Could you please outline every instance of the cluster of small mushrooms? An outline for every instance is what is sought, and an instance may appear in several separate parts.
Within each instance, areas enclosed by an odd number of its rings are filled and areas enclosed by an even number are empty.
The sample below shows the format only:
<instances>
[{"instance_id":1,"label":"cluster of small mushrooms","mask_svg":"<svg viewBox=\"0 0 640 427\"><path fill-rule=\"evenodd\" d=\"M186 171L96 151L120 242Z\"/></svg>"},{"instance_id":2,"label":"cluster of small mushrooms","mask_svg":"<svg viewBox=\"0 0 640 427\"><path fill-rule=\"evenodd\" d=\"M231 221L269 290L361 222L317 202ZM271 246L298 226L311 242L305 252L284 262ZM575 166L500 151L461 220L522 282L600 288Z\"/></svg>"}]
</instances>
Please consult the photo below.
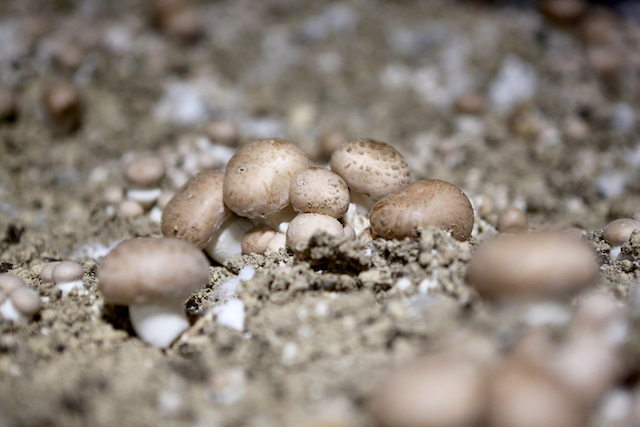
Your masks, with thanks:
<instances>
[{"instance_id":1,"label":"cluster of small mushrooms","mask_svg":"<svg viewBox=\"0 0 640 427\"><path fill-rule=\"evenodd\" d=\"M408 165L398 151L384 143L368 139L360 139L343 143L331 155L330 168L310 167L308 157L291 142L280 139L264 139L251 142L239 149L227 164L225 173L205 169L189 179L164 207L161 220L163 239L139 239L123 242L104 258L99 269L99 287L107 303L129 305L133 327L142 339L160 347L169 346L189 325L184 313L183 302L188 295L208 282L208 263L203 251L220 264L235 255L292 249L307 245L311 237L319 232L344 238L371 239L375 237L398 239L417 237L419 229L432 226L448 231L455 238L462 241L469 239L474 223L474 212L470 201L460 189L449 183L437 180L411 181ZM162 339L156 337L156 329L161 331Z\"/></svg>"}]
</instances>

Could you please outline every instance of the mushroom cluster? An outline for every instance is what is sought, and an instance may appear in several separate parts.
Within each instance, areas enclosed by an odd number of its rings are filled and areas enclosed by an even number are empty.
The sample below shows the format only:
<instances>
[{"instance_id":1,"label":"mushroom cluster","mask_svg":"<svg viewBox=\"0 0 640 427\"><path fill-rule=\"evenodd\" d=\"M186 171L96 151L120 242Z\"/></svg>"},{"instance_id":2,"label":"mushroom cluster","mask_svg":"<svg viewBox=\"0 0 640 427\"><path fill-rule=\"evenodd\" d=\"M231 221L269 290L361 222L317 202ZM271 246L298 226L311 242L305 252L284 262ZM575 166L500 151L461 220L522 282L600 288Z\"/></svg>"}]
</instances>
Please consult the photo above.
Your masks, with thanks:
<instances>
[{"instance_id":1,"label":"mushroom cluster","mask_svg":"<svg viewBox=\"0 0 640 427\"><path fill-rule=\"evenodd\" d=\"M27 321L40 311L41 307L41 300L39 294L32 289L28 288L22 279L12 274L0 274L0 314L5 320L20 321Z\"/></svg>"},{"instance_id":2,"label":"mushroom cluster","mask_svg":"<svg viewBox=\"0 0 640 427\"><path fill-rule=\"evenodd\" d=\"M161 222L163 235L183 239L206 251L213 259L221 263L235 254L264 253L268 250L293 249L307 244L312 235L320 231L336 236L351 238L368 235L380 236L386 239L416 237L419 228L434 226L450 232L456 239L463 241L469 238L474 222L474 214L470 201L459 188L449 183L437 180L411 181L408 165L398 151L384 143L368 139L361 139L345 142L332 153L329 168L309 167L308 157L291 142L280 139L263 139L250 142L237 151L229 161L225 173L204 170L194 176L177 192L164 209Z\"/></svg>"}]
</instances>

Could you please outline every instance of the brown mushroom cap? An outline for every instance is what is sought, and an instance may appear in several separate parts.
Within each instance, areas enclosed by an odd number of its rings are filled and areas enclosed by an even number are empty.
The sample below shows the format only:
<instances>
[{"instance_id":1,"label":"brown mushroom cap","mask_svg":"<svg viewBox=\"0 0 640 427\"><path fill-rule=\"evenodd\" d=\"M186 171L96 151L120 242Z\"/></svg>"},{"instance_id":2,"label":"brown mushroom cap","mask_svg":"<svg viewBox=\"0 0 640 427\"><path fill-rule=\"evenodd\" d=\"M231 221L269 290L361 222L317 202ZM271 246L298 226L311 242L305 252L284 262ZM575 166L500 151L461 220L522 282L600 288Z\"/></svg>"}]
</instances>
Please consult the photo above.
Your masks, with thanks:
<instances>
[{"instance_id":1,"label":"brown mushroom cap","mask_svg":"<svg viewBox=\"0 0 640 427\"><path fill-rule=\"evenodd\" d=\"M373 206L370 214L371 228L378 235L386 239L402 239L406 237L418 237L418 228L433 226L451 232L452 236L458 240L463 241L468 239L473 228L474 216L472 205L466 195L456 186L447 182L438 180L423 180L412 183L404 189L383 198Z\"/></svg>"},{"instance_id":2,"label":"brown mushroom cap","mask_svg":"<svg viewBox=\"0 0 640 427\"><path fill-rule=\"evenodd\" d=\"M295 217L290 223L286 233L286 246L293 249L302 244L307 244L311 237L315 234L320 232L324 232L334 236L344 236L344 230L343 226L337 219L327 215L309 213L307 214L301 214Z\"/></svg>"},{"instance_id":3,"label":"brown mushroom cap","mask_svg":"<svg viewBox=\"0 0 640 427\"><path fill-rule=\"evenodd\" d=\"M202 250L223 221L231 215L231 211L224 206L223 193L224 173L206 170L198 173L188 180L185 184L171 199L162 212L161 229L164 236L177 238L188 241Z\"/></svg>"},{"instance_id":4,"label":"brown mushroom cap","mask_svg":"<svg viewBox=\"0 0 640 427\"><path fill-rule=\"evenodd\" d=\"M344 180L338 175L324 168L314 167L303 170L298 174L290 189L290 203L297 212L325 214L337 218L342 217L348 211L350 201L349 190Z\"/></svg>"},{"instance_id":5,"label":"brown mushroom cap","mask_svg":"<svg viewBox=\"0 0 640 427\"><path fill-rule=\"evenodd\" d=\"M631 235L634 231L640 231L640 222L632 219L622 218L613 221L604 228L603 233L603 239L612 246L621 246L630 239Z\"/></svg>"},{"instance_id":6,"label":"brown mushroom cap","mask_svg":"<svg viewBox=\"0 0 640 427\"><path fill-rule=\"evenodd\" d=\"M209 263L203 253L191 244L179 239L165 238L158 239L148 238L140 238L122 242L103 259L98 269L98 286L106 302L123 305L140 304L155 301L184 299L191 293L207 283L209 275Z\"/></svg>"},{"instance_id":7,"label":"brown mushroom cap","mask_svg":"<svg viewBox=\"0 0 640 427\"><path fill-rule=\"evenodd\" d=\"M161 158L153 156L138 159L129 163L125 166L124 175L127 182L131 185L142 188L155 188L159 186L161 180L165 177L166 169L164 164Z\"/></svg>"},{"instance_id":8,"label":"brown mushroom cap","mask_svg":"<svg viewBox=\"0 0 640 427\"><path fill-rule=\"evenodd\" d=\"M496 227L499 232L506 233L518 233L527 231L528 225L526 214L520 209L513 206L508 206L499 213L497 225Z\"/></svg>"},{"instance_id":9,"label":"brown mushroom cap","mask_svg":"<svg viewBox=\"0 0 640 427\"><path fill-rule=\"evenodd\" d=\"M585 425L587 413L574 396L554 379L540 370L523 363L510 362L496 374L491 386L488 425L499 427L577 427Z\"/></svg>"},{"instance_id":10,"label":"brown mushroom cap","mask_svg":"<svg viewBox=\"0 0 640 427\"><path fill-rule=\"evenodd\" d=\"M587 243L575 235L561 231L540 232L519 234L503 234L484 243L477 249L470 262L467 272L467 280L482 294L489 296L531 296L560 295L572 292L592 284L597 280L599 273L598 265L594 253Z\"/></svg>"},{"instance_id":11,"label":"brown mushroom cap","mask_svg":"<svg viewBox=\"0 0 640 427\"><path fill-rule=\"evenodd\" d=\"M282 139L263 139L250 142L237 151L227 164L224 183L224 203L233 211L240 216L251 218L264 217L277 212L289 205L289 190L296 177L300 172L308 167L308 158L300 149L290 142Z\"/></svg>"},{"instance_id":12,"label":"brown mushroom cap","mask_svg":"<svg viewBox=\"0 0 640 427\"><path fill-rule=\"evenodd\" d=\"M376 420L384 427L451 427L476 425L482 416L486 403L486 375L480 365L466 360L437 355L430 356L399 368L390 374L377 388L372 399L371 409Z\"/></svg>"},{"instance_id":13,"label":"brown mushroom cap","mask_svg":"<svg viewBox=\"0 0 640 427\"><path fill-rule=\"evenodd\" d=\"M359 139L352 141L346 142L341 145L333 152L330 163L332 171L343 178L351 190L365 194L373 199L378 200L387 195L401 190L411 182L409 167L400 153L392 147L387 144L369 139Z\"/></svg>"},{"instance_id":14,"label":"brown mushroom cap","mask_svg":"<svg viewBox=\"0 0 640 427\"><path fill-rule=\"evenodd\" d=\"M269 226L263 225L259 225L249 230L243 237L241 243L242 253L245 254L255 253L262 254L266 251L268 243L276 234L277 232Z\"/></svg>"}]
</instances>

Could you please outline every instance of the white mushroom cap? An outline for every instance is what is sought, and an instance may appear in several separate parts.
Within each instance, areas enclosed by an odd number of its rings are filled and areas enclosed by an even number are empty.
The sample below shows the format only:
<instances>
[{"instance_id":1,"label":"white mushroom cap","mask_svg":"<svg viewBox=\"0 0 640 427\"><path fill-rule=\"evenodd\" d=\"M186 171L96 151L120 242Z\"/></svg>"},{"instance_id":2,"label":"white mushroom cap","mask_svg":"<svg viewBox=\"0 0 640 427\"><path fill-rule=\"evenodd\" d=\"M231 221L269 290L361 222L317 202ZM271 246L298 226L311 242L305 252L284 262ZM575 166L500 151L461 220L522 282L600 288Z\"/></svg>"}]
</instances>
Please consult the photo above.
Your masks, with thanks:
<instances>
[{"instance_id":1,"label":"white mushroom cap","mask_svg":"<svg viewBox=\"0 0 640 427\"><path fill-rule=\"evenodd\" d=\"M209 271L209 263L203 253L194 246L182 240L167 238L158 239L146 238L123 241L103 259L98 270L98 286L106 301L113 304L127 305L166 300L183 300L192 292L208 283Z\"/></svg>"},{"instance_id":2,"label":"white mushroom cap","mask_svg":"<svg viewBox=\"0 0 640 427\"><path fill-rule=\"evenodd\" d=\"M502 234L482 244L473 255L467 270L467 279L481 294L489 296L551 296L567 294L593 284L599 276L599 269L594 253L588 244L575 235L561 231L546 231L533 233L511 234Z\"/></svg>"},{"instance_id":3,"label":"white mushroom cap","mask_svg":"<svg viewBox=\"0 0 640 427\"><path fill-rule=\"evenodd\" d=\"M487 379L481 365L459 358L454 358L438 355L428 357L403 366L392 372L376 389L371 404L371 409L376 420L384 427L455 427L476 425L482 417L487 401Z\"/></svg>"},{"instance_id":4,"label":"white mushroom cap","mask_svg":"<svg viewBox=\"0 0 640 427\"><path fill-rule=\"evenodd\" d=\"M241 243L242 253L245 254L255 253L262 254L266 251L268 243L272 237L276 235L277 232L270 227L263 225L259 225L248 231L243 237Z\"/></svg>"},{"instance_id":5,"label":"white mushroom cap","mask_svg":"<svg viewBox=\"0 0 640 427\"><path fill-rule=\"evenodd\" d=\"M124 176L127 182L131 185L138 188L155 188L159 186L161 180L165 177L166 171L165 165L160 157L151 156L138 159L125 165Z\"/></svg>"},{"instance_id":6,"label":"white mushroom cap","mask_svg":"<svg viewBox=\"0 0 640 427\"><path fill-rule=\"evenodd\" d=\"M362 193L370 197L374 200L378 200L387 195L401 190L411 182L409 167L399 152L387 144L369 139L359 139L344 143L335 150L331 157L331 170L343 178L351 190Z\"/></svg>"},{"instance_id":7,"label":"white mushroom cap","mask_svg":"<svg viewBox=\"0 0 640 427\"><path fill-rule=\"evenodd\" d=\"M39 294L35 290L25 287L23 287L14 291L10 296L11 302L16 310L26 317L31 317L40 311L41 307L41 300Z\"/></svg>"},{"instance_id":8,"label":"white mushroom cap","mask_svg":"<svg viewBox=\"0 0 640 427\"><path fill-rule=\"evenodd\" d=\"M0 274L0 290L4 291L7 296L9 296L16 290L20 288L26 287L25 282L20 278L12 274Z\"/></svg>"},{"instance_id":9,"label":"white mushroom cap","mask_svg":"<svg viewBox=\"0 0 640 427\"><path fill-rule=\"evenodd\" d=\"M509 206L501 211L498 217L498 221L496 227L499 232L506 233L518 233L527 231L528 225L526 214L520 209L513 206Z\"/></svg>"},{"instance_id":10,"label":"white mushroom cap","mask_svg":"<svg viewBox=\"0 0 640 427\"><path fill-rule=\"evenodd\" d=\"M313 167L300 171L290 189L290 203L297 212L325 214L337 218L342 217L348 211L350 201L349 190L344 180L338 175L324 168Z\"/></svg>"},{"instance_id":11,"label":"white mushroom cap","mask_svg":"<svg viewBox=\"0 0 640 427\"><path fill-rule=\"evenodd\" d=\"M314 234L324 232L334 236L344 236L344 229L341 223L336 219L330 216L326 215L311 213L306 214L301 214L295 217L290 223L286 233L286 246L291 249L295 248L299 245L306 245Z\"/></svg>"},{"instance_id":12,"label":"white mushroom cap","mask_svg":"<svg viewBox=\"0 0 640 427\"><path fill-rule=\"evenodd\" d=\"M176 193L163 210L161 227L163 235L167 237L175 237L189 242L201 249L205 247L217 229L232 212L224 206L223 191L224 173L208 170L200 172L188 180L186 184Z\"/></svg>"},{"instance_id":13,"label":"white mushroom cap","mask_svg":"<svg viewBox=\"0 0 640 427\"><path fill-rule=\"evenodd\" d=\"M631 235L634 231L640 231L640 222L632 219L624 218L615 220L606 226L603 231L603 239L612 246L621 246L630 239Z\"/></svg>"},{"instance_id":14,"label":"white mushroom cap","mask_svg":"<svg viewBox=\"0 0 640 427\"><path fill-rule=\"evenodd\" d=\"M233 211L240 216L251 218L264 217L276 213L289 205L289 190L296 177L300 172L308 167L308 158L300 149L290 142L280 139L264 139L251 142L239 149L227 164L224 183L224 203Z\"/></svg>"},{"instance_id":15,"label":"white mushroom cap","mask_svg":"<svg viewBox=\"0 0 640 427\"><path fill-rule=\"evenodd\" d=\"M371 228L378 235L386 239L399 239L418 236L418 229L433 226L450 232L452 236L458 240L463 241L468 239L473 228L474 216L472 205L464 193L456 186L447 182L438 180L424 180L414 182L402 190L387 196L376 203L370 213Z\"/></svg>"}]
</instances>

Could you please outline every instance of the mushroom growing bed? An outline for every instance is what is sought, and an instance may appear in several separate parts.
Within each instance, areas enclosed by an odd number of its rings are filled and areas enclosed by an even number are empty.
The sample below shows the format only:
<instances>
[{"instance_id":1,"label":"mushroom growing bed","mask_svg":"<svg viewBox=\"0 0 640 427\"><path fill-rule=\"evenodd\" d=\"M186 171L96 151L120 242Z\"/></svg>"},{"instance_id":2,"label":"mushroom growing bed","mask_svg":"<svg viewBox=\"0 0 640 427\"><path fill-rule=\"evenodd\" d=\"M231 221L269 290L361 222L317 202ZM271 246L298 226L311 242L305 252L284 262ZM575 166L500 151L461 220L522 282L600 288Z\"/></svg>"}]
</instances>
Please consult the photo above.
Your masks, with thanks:
<instances>
[{"instance_id":1,"label":"mushroom growing bed","mask_svg":"<svg viewBox=\"0 0 640 427\"><path fill-rule=\"evenodd\" d=\"M640 424L640 133L637 121L640 96L640 27L633 4L617 9L574 0L547 0L527 7L506 1L300 1L75 0L0 1L0 426L383 426L405 427L632 426ZM157 309L131 308L115 291L139 299L159 299L180 322L175 338L149 339L135 323ZM253 177L237 150L260 145L280 145L279 153L260 152L250 161L262 163ZM171 280L176 303L156 294ZM245 190L230 190L227 164ZM144 297L128 285L146 285ZM157 241L176 250L161 254ZM301 162L284 172L291 156ZM256 199L265 192L274 197L264 203ZM230 206L233 197L251 205ZM349 178L349 167L362 173Z\"/></svg>"}]
</instances>

